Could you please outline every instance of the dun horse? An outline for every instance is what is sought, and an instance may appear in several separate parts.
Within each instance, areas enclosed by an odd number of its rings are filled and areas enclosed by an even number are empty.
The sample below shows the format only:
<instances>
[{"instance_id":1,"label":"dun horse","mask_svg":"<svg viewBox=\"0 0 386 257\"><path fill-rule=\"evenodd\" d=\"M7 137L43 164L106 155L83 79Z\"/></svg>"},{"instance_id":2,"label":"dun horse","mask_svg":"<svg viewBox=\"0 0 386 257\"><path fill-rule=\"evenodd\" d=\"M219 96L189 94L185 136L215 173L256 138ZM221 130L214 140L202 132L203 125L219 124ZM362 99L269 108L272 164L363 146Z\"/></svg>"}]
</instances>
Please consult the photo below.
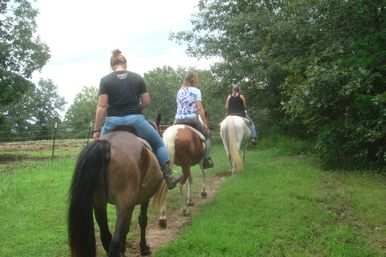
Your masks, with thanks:
<instances>
[{"instance_id":1,"label":"dun horse","mask_svg":"<svg viewBox=\"0 0 386 257\"><path fill-rule=\"evenodd\" d=\"M225 118L220 124L220 135L222 139L223 143L230 165L230 171L233 176L235 172L243 169L243 163L247 144L251 139L251 133L248 125L247 124L247 119L237 116L230 115Z\"/></svg>"},{"instance_id":2,"label":"dun horse","mask_svg":"<svg viewBox=\"0 0 386 257\"><path fill-rule=\"evenodd\" d=\"M117 131L104 135L100 140L94 141L86 146L79 155L73 176L70 189L68 217L68 234L72 257L96 257L95 234L93 216L93 210L99 227L102 244L109 257L115 257L124 256L127 232L129 232L133 211L136 205L140 205L139 224L141 232L139 245L142 255L147 255L151 253L146 241L147 212L150 198L157 193L161 194L167 191L156 156L142 140L128 132ZM108 203L114 204L116 211L115 231L112 235L109 229L106 209ZM156 199L162 199L161 195Z\"/></svg>"},{"instance_id":3,"label":"dun horse","mask_svg":"<svg viewBox=\"0 0 386 257\"><path fill-rule=\"evenodd\" d=\"M203 161L205 150L205 139L203 135L195 129L187 125L179 124L168 127L164 132L162 136L166 146L167 146L169 154L171 160L170 164L172 168L174 164L179 166L182 168L183 178L180 185L180 197L181 211L184 215L188 215L188 210L187 205L193 205L191 190L192 180L191 167L199 163L203 178L202 183L202 188L201 195L203 198L207 197L205 181L205 171L203 167ZM166 211L166 193L161 201L161 205L159 221L159 224L162 228L167 226ZM186 181L188 182L186 186Z\"/></svg>"}]
</instances>

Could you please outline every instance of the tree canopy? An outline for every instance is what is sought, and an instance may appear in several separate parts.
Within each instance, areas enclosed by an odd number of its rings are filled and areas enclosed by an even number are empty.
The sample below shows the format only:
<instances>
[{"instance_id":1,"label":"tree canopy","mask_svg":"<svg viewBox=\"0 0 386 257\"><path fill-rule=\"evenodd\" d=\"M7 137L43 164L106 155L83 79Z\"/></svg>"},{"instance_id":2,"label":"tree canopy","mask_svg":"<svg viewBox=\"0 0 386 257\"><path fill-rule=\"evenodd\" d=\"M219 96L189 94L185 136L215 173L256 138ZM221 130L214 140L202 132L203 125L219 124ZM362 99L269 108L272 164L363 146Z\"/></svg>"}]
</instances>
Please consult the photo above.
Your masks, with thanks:
<instances>
[{"instance_id":1,"label":"tree canopy","mask_svg":"<svg viewBox=\"0 0 386 257\"><path fill-rule=\"evenodd\" d=\"M56 85L49 79L47 80L40 80L37 86L32 86L22 95L20 100L6 105L0 106L0 113L2 113L3 121L0 127L0 139L4 140L43 139L51 138L53 134L55 123L60 123L61 119L61 112L64 111L65 102L64 97L59 96Z\"/></svg>"},{"instance_id":2,"label":"tree canopy","mask_svg":"<svg viewBox=\"0 0 386 257\"><path fill-rule=\"evenodd\" d=\"M33 84L28 80L32 77L33 72L42 68L50 58L48 46L42 42L36 34L37 25L35 21L38 11L32 7L30 1L26 0L8 0L4 1L0 1L0 105L4 105L18 100Z\"/></svg>"},{"instance_id":3,"label":"tree canopy","mask_svg":"<svg viewBox=\"0 0 386 257\"><path fill-rule=\"evenodd\" d=\"M325 167L368 167L373 164L386 165L386 118L385 114L386 106L386 6L384 0L367 1L363 0L348 1L342 0L333 1L323 0L255 0L251 1L237 0L199 0L199 12L192 17L192 30L175 33L170 36L178 42L185 41L188 45L187 51L191 56L206 57L217 56L223 59L212 68L214 75L221 79L220 87L236 82L240 84L257 114L264 113L267 117L255 118L261 121L270 121L280 125L288 133L314 137L317 142L316 147Z\"/></svg>"}]
</instances>

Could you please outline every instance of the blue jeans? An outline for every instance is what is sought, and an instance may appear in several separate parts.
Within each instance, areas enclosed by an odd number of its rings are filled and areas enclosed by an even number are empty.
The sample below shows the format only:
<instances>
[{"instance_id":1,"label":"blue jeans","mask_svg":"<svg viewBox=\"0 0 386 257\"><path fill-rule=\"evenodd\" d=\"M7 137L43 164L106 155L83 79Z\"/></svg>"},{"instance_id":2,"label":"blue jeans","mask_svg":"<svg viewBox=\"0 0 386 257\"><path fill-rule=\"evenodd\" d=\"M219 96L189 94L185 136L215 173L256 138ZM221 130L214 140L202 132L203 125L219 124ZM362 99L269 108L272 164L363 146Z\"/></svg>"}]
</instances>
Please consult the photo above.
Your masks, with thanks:
<instances>
[{"instance_id":1,"label":"blue jeans","mask_svg":"<svg viewBox=\"0 0 386 257\"><path fill-rule=\"evenodd\" d=\"M256 138L257 136L255 125L253 121L248 115L249 114L246 114L246 118L250 121L250 125L249 125L251 132L251 136L252 138Z\"/></svg>"},{"instance_id":2,"label":"blue jeans","mask_svg":"<svg viewBox=\"0 0 386 257\"><path fill-rule=\"evenodd\" d=\"M104 125L101 132L101 136L111 131L115 128L120 125L129 125L135 129L138 136L146 140L151 145L155 152L158 160L161 167L168 161L170 160L167 149L162 139L158 133L149 123L142 114L132 114L134 115L120 116L110 116L106 117Z\"/></svg>"}]
</instances>

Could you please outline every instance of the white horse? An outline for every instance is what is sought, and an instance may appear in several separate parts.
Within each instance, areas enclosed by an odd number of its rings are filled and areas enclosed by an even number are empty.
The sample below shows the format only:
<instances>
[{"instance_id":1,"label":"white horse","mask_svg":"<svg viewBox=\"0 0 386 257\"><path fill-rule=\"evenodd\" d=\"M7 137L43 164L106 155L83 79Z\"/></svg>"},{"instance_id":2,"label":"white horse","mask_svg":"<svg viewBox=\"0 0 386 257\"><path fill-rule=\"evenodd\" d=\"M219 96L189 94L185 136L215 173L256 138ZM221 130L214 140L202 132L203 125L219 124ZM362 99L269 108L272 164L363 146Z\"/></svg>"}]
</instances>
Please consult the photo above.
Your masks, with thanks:
<instances>
[{"instance_id":1,"label":"white horse","mask_svg":"<svg viewBox=\"0 0 386 257\"><path fill-rule=\"evenodd\" d=\"M248 119L238 116L230 115L225 118L220 124L220 133L227 156L229 160L230 166L230 170L232 176L235 172L243 169L243 164L246 146L251 139L251 134L250 129L247 123L249 122Z\"/></svg>"}]
</instances>

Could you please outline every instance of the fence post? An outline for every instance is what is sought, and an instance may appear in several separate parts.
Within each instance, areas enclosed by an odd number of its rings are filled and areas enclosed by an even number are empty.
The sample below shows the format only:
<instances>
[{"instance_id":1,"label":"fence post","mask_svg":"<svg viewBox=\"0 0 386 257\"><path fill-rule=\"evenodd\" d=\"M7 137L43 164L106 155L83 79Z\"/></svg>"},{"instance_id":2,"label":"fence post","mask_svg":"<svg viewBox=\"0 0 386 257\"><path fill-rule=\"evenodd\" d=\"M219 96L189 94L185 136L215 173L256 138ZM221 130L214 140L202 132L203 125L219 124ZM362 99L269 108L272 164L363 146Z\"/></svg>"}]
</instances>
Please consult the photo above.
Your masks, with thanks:
<instances>
[{"instance_id":1,"label":"fence post","mask_svg":"<svg viewBox=\"0 0 386 257\"><path fill-rule=\"evenodd\" d=\"M57 133L57 123L55 123L54 137L53 141L52 152L51 161L53 161L55 148L55 145Z\"/></svg>"}]
</instances>

